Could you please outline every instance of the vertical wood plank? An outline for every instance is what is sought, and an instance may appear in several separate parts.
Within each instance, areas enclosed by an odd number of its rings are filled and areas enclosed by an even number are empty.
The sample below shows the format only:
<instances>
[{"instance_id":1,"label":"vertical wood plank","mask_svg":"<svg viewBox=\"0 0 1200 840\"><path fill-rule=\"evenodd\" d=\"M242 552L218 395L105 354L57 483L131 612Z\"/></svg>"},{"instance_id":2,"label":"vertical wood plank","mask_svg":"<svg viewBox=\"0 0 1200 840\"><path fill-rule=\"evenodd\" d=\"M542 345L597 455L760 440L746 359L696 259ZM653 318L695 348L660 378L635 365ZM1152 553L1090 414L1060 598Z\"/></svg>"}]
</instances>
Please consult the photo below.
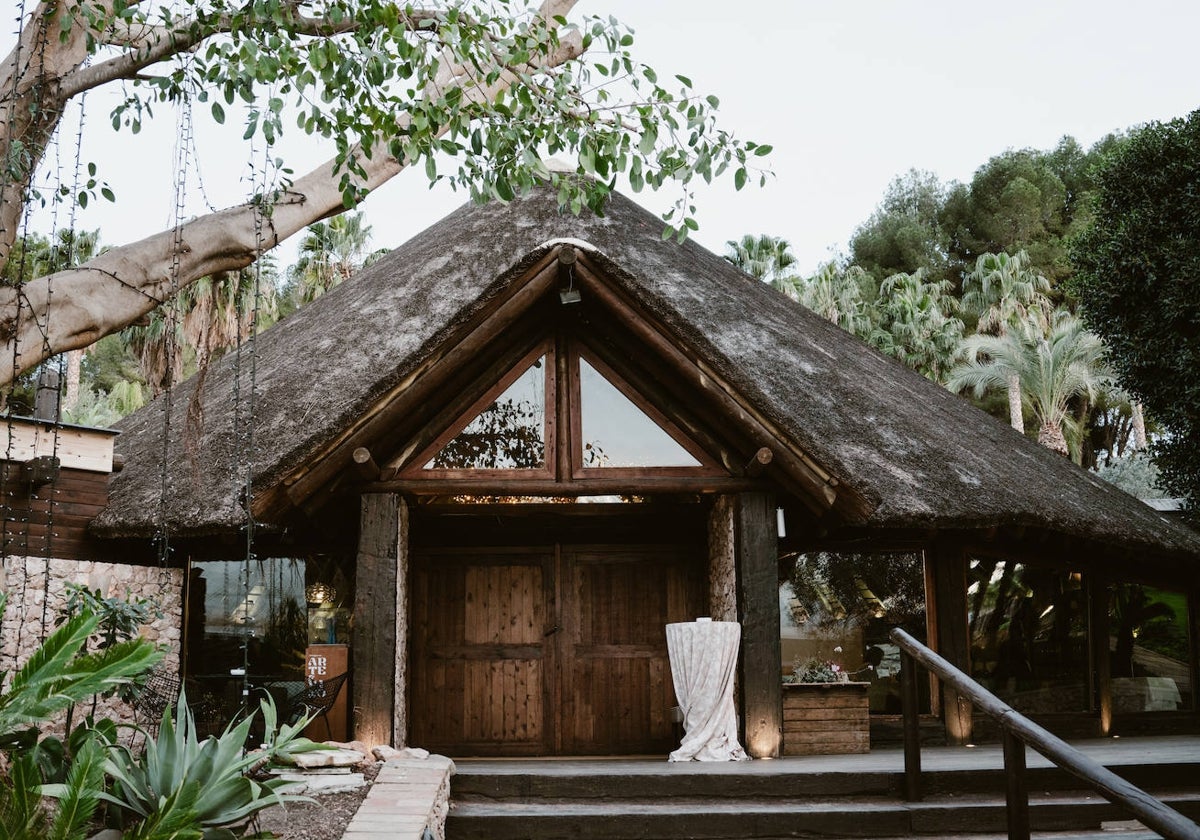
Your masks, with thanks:
<instances>
[{"instance_id":1,"label":"vertical wood plank","mask_svg":"<svg viewBox=\"0 0 1200 840\"><path fill-rule=\"evenodd\" d=\"M396 666L405 661L405 652L398 645L407 639L397 636L406 614L397 612L404 597L404 587L398 574L403 545L407 540L407 508L397 494L365 494L361 499L353 641L354 737L372 746L393 743L393 725L403 718L403 711L397 712L398 686L404 679L403 669Z\"/></svg>"},{"instance_id":2,"label":"vertical wood plank","mask_svg":"<svg viewBox=\"0 0 1200 840\"><path fill-rule=\"evenodd\" d=\"M783 728L781 654L779 627L777 543L775 503L772 494L753 492L740 494L736 498L735 539L742 635L741 678L746 749L753 758L776 757L780 754Z\"/></svg>"},{"instance_id":3,"label":"vertical wood plank","mask_svg":"<svg viewBox=\"0 0 1200 840\"><path fill-rule=\"evenodd\" d=\"M969 631L967 612L967 556L960 542L947 538L937 538L927 552L927 559L931 567L934 584L932 611L937 613L936 644L938 653L956 667L970 674ZM972 705L948 685L942 684L940 695L948 743L955 745L969 743L972 736Z\"/></svg>"}]
</instances>

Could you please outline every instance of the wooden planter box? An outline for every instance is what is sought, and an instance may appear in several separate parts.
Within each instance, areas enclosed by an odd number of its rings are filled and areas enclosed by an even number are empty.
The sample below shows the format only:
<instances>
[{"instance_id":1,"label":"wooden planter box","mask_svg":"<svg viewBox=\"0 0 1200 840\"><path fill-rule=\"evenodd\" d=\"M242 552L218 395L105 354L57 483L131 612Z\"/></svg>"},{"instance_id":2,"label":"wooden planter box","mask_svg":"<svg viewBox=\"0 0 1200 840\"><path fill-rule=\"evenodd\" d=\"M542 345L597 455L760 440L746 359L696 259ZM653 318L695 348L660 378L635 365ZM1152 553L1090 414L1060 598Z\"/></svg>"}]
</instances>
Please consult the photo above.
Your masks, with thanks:
<instances>
[{"instance_id":1,"label":"wooden planter box","mask_svg":"<svg viewBox=\"0 0 1200 840\"><path fill-rule=\"evenodd\" d=\"M783 755L867 753L870 747L868 684L864 682L841 683L783 684Z\"/></svg>"}]
</instances>

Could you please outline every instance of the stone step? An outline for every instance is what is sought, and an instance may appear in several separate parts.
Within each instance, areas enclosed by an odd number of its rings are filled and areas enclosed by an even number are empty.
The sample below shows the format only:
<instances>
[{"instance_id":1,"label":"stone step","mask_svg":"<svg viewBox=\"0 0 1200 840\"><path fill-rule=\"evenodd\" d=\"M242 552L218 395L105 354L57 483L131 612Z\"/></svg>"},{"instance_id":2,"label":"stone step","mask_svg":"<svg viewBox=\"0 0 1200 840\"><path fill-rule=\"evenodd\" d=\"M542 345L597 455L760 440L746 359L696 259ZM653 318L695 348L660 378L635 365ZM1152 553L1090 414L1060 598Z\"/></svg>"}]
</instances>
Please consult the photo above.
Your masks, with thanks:
<instances>
[{"instance_id":1,"label":"stone step","mask_svg":"<svg viewBox=\"0 0 1200 840\"><path fill-rule=\"evenodd\" d=\"M932 798L919 803L904 803L891 798L861 797L771 799L678 797L662 800L489 802L455 799L447 825L448 836L457 840L487 838L498 840L667 840L678 837L711 840L799 837L900 837L914 834L953 837L1005 832L1004 798L968 795ZM1128 821L1128 814L1093 794L1046 793L1030 797L1031 828L1038 832L1100 832L1104 823ZM1160 798L1193 819L1200 819L1200 790L1165 793Z\"/></svg>"}]
</instances>

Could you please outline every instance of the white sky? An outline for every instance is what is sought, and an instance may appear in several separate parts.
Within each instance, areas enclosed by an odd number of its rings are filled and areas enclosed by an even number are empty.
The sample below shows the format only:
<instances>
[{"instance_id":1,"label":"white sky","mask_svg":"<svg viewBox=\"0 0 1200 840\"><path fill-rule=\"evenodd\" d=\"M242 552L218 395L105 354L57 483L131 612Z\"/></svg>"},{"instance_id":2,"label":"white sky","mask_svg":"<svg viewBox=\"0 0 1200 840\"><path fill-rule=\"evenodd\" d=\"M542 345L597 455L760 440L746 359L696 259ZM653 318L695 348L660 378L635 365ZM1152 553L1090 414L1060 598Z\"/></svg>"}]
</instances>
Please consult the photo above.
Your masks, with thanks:
<instances>
[{"instance_id":1,"label":"white sky","mask_svg":"<svg viewBox=\"0 0 1200 840\"><path fill-rule=\"evenodd\" d=\"M706 0L582 0L576 13L613 14L636 30L635 54L664 74L690 75L700 91L720 96L722 126L744 138L773 145L772 165L776 176L766 188L734 192L730 182L704 189L698 196L701 244L722 252L725 241L747 233L769 233L789 238L805 272L845 247L856 226L868 218L891 178L912 168L932 170L943 179L967 180L986 159L1009 148L1050 148L1066 133L1087 146L1108 132L1152 120L1183 116L1200 105L1200 4L1192 0L1094 1L1010 0L1004 3L862 0L756 0L739 4ZM174 116L165 110L151 131L114 136L107 124L110 104L93 95L87 106L83 160L95 160L119 195L116 208L101 200L80 215L77 225L101 228L103 242L116 245L167 228L172 220ZM395 247L465 200L447 189L429 190L421 172L402 173L363 205L377 247ZM250 193L240 124L212 127L197 107L199 168L207 194L218 207L239 202ZM298 174L331 154L331 148L295 137L289 159ZM73 134L62 148L61 177L70 184L75 146ZM674 195L642 193L637 200L656 211L667 208ZM194 176L186 192L190 214L201 212L204 204ZM37 230L66 226L66 210L54 221L45 211L34 219ZM294 260L296 236L278 251L283 266ZM15 25L0 33L0 50L7 54Z\"/></svg>"}]
</instances>

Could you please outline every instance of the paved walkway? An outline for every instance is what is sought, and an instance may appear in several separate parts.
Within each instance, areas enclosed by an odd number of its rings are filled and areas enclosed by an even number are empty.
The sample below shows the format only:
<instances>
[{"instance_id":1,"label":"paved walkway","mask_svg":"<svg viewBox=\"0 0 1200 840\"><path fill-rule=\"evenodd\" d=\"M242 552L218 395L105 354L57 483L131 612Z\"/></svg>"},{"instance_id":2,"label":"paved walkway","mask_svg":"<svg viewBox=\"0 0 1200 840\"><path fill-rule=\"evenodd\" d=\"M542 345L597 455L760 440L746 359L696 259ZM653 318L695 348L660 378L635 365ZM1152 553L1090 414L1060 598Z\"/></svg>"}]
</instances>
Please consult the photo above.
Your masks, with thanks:
<instances>
[{"instance_id":1,"label":"paved walkway","mask_svg":"<svg viewBox=\"0 0 1200 840\"><path fill-rule=\"evenodd\" d=\"M385 837L407 840L423 840L427 837L444 839L444 825L449 806L449 780L454 771L454 762L442 756L432 755L425 759L391 759L385 762L362 804L347 828L342 840L381 840Z\"/></svg>"}]
</instances>

